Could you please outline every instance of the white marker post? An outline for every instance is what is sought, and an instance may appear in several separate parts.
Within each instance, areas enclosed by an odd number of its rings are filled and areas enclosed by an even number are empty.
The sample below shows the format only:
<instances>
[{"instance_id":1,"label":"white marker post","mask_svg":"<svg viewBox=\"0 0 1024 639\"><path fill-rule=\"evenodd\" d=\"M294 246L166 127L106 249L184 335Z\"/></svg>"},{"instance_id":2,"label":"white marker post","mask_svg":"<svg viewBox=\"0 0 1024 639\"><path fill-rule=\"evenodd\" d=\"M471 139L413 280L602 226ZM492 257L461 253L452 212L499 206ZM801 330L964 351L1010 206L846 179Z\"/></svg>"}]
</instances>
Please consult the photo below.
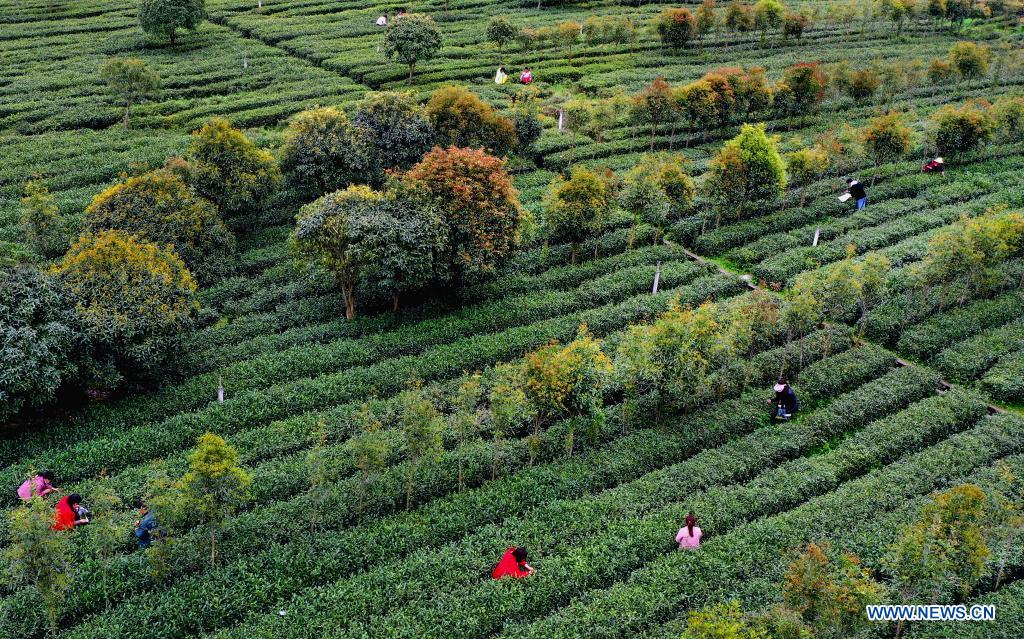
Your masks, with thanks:
<instances>
[{"instance_id":1,"label":"white marker post","mask_svg":"<svg viewBox=\"0 0 1024 639\"><path fill-rule=\"evenodd\" d=\"M660 261L657 263L655 276L652 290L652 294L657 294L660 280Z\"/></svg>"},{"instance_id":2,"label":"white marker post","mask_svg":"<svg viewBox=\"0 0 1024 639\"><path fill-rule=\"evenodd\" d=\"M564 114L563 109L560 108L558 112L558 131L562 132L563 128L563 118Z\"/></svg>"},{"instance_id":3,"label":"white marker post","mask_svg":"<svg viewBox=\"0 0 1024 639\"><path fill-rule=\"evenodd\" d=\"M813 246L817 246L819 242L820 232L820 227L817 227L814 234L812 247Z\"/></svg>"},{"instance_id":4,"label":"white marker post","mask_svg":"<svg viewBox=\"0 0 1024 639\"><path fill-rule=\"evenodd\" d=\"M219 377L218 386L218 391L217 395L219 404L224 402L224 388L223 386L222 377Z\"/></svg>"}]
</instances>

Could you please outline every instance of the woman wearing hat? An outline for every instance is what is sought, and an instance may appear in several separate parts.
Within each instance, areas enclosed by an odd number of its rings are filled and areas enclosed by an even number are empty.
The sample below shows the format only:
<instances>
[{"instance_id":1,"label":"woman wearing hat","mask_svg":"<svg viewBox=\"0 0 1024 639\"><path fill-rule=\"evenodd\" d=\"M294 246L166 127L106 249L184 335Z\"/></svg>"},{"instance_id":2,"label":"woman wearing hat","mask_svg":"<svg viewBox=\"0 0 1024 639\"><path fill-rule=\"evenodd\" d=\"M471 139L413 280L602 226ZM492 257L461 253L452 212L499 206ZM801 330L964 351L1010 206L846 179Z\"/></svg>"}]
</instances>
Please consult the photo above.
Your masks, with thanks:
<instances>
[{"instance_id":1,"label":"woman wearing hat","mask_svg":"<svg viewBox=\"0 0 1024 639\"><path fill-rule=\"evenodd\" d=\"M799 411L799 403L796 394L790 386L785 378L780 378L773 388L775 393L774 399L768 401L773 405L772 420L773 424L781 420L787 420L793 417Z\"/></svg>"}]
</instances>

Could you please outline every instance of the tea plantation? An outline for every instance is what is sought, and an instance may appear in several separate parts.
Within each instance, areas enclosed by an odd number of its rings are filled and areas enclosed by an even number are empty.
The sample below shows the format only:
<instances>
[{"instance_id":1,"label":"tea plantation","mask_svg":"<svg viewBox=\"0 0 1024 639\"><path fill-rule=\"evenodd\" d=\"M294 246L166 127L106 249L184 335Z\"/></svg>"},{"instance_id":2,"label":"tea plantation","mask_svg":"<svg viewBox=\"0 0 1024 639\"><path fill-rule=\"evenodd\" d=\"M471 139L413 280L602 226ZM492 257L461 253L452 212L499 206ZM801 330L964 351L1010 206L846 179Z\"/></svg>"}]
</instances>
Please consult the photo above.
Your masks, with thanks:
<instances>
[{"instance_id":1,"label":"tea plantation","mask_svg":"<svg viewBox=\"0 0 1024 639\"><path fill-rule=\"evenodd\" d=\"M1024 629L1024 6L1017 0L811 0L681 3L598 0L440 0L377 4L339 0L0 0L0 485L0 637L271 639L335 637L680 638L1021 637ZM865 607L876 604L994 605L996 618L982 621L868 621ZM491 578L506 548L522 546L535 572L524 578ZM50 471L57 492L22 500L16 490ZM778 420L772 391L791 385L800 409ZM703 534L698 549L678 549L691 513ZM56 531L75 494L90 513ZM843 197L849 177L867 188L866 207Z\"/></svg>"}]
</instances>

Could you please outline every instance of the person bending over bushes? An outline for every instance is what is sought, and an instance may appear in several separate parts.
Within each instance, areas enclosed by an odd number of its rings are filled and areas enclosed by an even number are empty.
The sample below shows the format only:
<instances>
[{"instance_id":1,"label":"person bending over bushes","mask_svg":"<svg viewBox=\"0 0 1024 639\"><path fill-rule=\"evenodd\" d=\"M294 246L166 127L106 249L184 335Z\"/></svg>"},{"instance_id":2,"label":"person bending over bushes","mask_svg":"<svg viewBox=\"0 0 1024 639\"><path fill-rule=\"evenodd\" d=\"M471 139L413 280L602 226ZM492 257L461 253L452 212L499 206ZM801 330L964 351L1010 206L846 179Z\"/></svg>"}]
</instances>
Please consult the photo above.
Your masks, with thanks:
<instances>
[{"instance_id":1,"label":"person bending over bushes","mask_svg":"<svg viewBox=\"0 0 1024 639\"><path fill-rule=\"evenodd\" d=\"M89 524L88 514L89 512L82 504L82 499L77 493L73 493L62 498L56 506L56 514L54 523L52 529L58 531L69 530L79 525Z\"/></svg>"},{"instance_id":2,"label":"person bending over bushes","mask_svg":"<svg viewBox=\"0 0 1024 639\"><path fill-rule=\"evenodd\" d=\"M526 548L522 547L509 547L504 554L498 563L492 571L492 578L496 580L504 577L525 578L534 574L535 570L526 562L527 554Z\"/></svg>"},{"instance_id":3,"label":"person bending over bushes","mask_svg":"<svg viewBox=\"0 0 1024 639\"><path fill-rule=\"evenodd\" d=\"M18 496L23 502L27 502L33 497L44 497L58 490L52 483L55 481L53 472L47 471L41 471L21 484L17 491Z\"/></svg>"},{"instance_id":4,"label":"person bending over bushes","mask_svg":"<svg viewBox=\"0 0 1024 639\"><path fill-rule=\"evenodd\" d=\"M799 411L799 402L795 393L785 378L780 378L778 382L773 388L775 392L774 398L768 401L773 405L772 419L772 423L791 419Z\"/></svg>"},{"instance_id":5,"label":"person bending over bushes","mask_svg":"<svg viewBox=\"0 0 1024 639\"><path fill-rule=\"evenodd\" d=\"M685 521L686 525L678 531L675 539L679 546L679 550L690 550L699 548L703 534L701 528L696 525L696 519L692 511L687 516Z\"/></svg>"}]
</instances>

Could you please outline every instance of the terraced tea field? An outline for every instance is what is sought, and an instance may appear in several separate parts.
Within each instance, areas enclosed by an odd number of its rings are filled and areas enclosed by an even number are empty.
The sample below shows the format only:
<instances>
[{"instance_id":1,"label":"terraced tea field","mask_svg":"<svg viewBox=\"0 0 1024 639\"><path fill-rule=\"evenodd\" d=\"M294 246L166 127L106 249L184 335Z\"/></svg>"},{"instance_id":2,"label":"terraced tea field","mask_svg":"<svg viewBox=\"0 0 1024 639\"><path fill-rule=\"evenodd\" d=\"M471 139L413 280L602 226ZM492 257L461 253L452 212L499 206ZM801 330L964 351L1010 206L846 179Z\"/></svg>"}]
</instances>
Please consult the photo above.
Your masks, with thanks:
<instances>
[{"instance_id":1,"label":"terraced tea field","mask_svg":"<svg viewBox=\"0 0 1024 639\"><path fill-rule=\"evenodd\" d=\"M123 536L106 545L99 525L68 533L70 563L56 618L60 636L72 638L555 637L687 637L691 612L734 600L749 612L777 607L794 548L817 541L854 554L886 585L893 581L886 554L939 492L969 482L1024 506L1024 492L1006 474L1024 475L1024 246L1014 246L978 287L920 286L919 277L940 239L993 212L1024 210L1024 140L1005 131L948 161L944 176L920 171L933 154L934 114L945 106L1020 97L1024 80L1024 29L1018 15L969 18L959 29L940 24L922 6L899 30L884 16L859 13L870 2L790 1L786 8L815 16L800 38L718 28L678 52L665 47L650 23L670 4L640 3L446 0L408 3L409 12L433 15L444 37L439 54L417 64L410 88L405 65L386 59L376 18L400 7L339 0L207 0L208 21L166 45L140 31L135 1L0 2L0 246L8 257L28 246L19 218L25 182L37 177L72 224L103 188L185 153L195 130L213 116L224 116L259 146L279 156L290 117L316 105L349 109L372 91L408 89L419 103L448 82L468 86L500 113L513 114L517 88L492 81L500 53L486 33L492 15L533 31L594 17L628 18L636 32L628 42L508 43L501 55L509 70L532 66L544 130L534 147L506 160L523 208L543 227L551 179L579 166L625 174L653 149L683 154L698 194L691 208L671 213L665 236L619 205L579 248L534 234L491 276L452 294L423 294L392 312L375 306L349 320L335 279L299 261L291 237L300 203L278 199L245 215L232 274L199 290L199 326L185 337L175 369L160 388L116 392L13 420L0 439L0 484L16 487L30 470L51 469L64 495L114 492L121 501L109 521ZM768 294L782 316L802 279L828 274L867 255L887 260L885 295L859 310L819 318L797 333L781 320L730 362L708 366L707 397L664 412L656 390L640 392L614 371L599 392L601 418L584 427L578 414L495 434L493 406L467 427L456 422L460 389L476 370L485 390L501 382L504 367L556 340L570 344L584 324L616 367L634 329L680 307L740 308ZM883 111L900 110L913 136L906 152L889 159L856 152L747 215L717 217L705 190L716 154L739 130L740 120L705 129L684 120L644 123L622 110L601 131L559 130L559 113L573 100L634 96L660 76L677 88L721 67L763 67L771 85L802 62L882 69L887 81L869 98L857 100L831 85L818 106L800 113L757 112L783 154L861 130ZM218 528L217 561L209 561L207 526L184 526L171 543L140 552L131 536L135 502L152 497L154 477L186 474L197 439L208 431L225 438L252 479L249 499ZM988 572L955 602L996 604L995 622L912 624L899 632L911 637L1017 637L1024 634L1023 535L1017 535L999 580ZM110 96L98 69L111 56L137 57L161 76L160 95L134 106L131 129L120 128L123 108ZM36 586L11 580L0 592L0 635L14 639L44 638L52 623ZM419 464L402 423L409 381L417 379L443 419L437 454ZM984 74L928 80L928 65L965 39L990 45L993 58ZM794 420L772 425L766 403L780 374L787 376L802 405ZM535 576L492 581L494 562L511 545L528 547ZM360 412L378 416L381 459L371 474L363 461ZM672 537L692 511L706 536L698 551L677 552ZM1 493L3 551L13 548L19 500L13 489ZM838 199L850 174L868 184L869 205L859 212ZM877 625L852 636L895 636L895 625Z\"/></svg>"}]
</instances>

